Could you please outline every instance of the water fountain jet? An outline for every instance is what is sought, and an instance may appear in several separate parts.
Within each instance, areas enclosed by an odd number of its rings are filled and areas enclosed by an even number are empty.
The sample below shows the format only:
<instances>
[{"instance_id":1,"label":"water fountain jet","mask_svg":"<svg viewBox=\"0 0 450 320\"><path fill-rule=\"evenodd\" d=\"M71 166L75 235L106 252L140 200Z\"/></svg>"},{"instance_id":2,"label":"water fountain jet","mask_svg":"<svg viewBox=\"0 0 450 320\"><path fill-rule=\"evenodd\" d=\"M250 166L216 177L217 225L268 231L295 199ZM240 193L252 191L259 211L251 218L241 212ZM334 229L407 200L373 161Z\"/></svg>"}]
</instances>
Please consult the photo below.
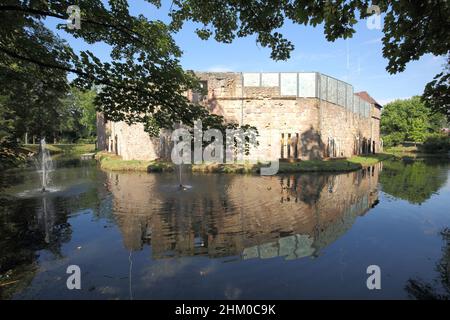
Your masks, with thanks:
<instances>
[{"instance_id":1,"label":"water fountain jet","mask_svg":"<svg viewBox=\"0 0 450 320\"><path fill-rule=\"evenodd\" d=\"M48 187L50 180L50 173L53 169L53 163L51 158L50 153L46 146L45 138L40 140L40 152L38 156L37 165L37 171L38 171L40 175L41 189L42 192L46 192L48 191Z\"/></svg>"}]
</instances>

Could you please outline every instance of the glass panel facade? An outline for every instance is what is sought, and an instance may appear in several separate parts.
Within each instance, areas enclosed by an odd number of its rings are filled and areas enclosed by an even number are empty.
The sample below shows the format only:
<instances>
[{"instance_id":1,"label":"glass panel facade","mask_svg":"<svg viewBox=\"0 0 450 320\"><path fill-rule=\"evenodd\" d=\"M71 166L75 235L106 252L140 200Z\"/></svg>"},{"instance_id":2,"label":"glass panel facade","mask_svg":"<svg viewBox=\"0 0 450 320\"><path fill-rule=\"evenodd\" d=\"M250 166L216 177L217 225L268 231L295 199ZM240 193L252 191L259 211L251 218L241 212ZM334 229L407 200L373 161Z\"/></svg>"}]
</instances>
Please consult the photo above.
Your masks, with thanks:
<instances>
[{"instance_id":1,"label":"glass panel facade","mask_svg":"<svg viewBox=\"0 0 450 320\"><path fill-rule=\"evenodd\" d=\"M337 97L338 99L337 90L337 80L332 78L328 77L328 84L327 93L328 101L332 103L337 104Z\"/></svg>"},{"instance_id":2,"label":"glass panel facade","mask_svg":"<svg viewBox=\"0 0 450 320\"><path fill-rule=\"evenodd\" d=\"M261 85L264 87L279 87L279 73L262 73L261 76Z\"/></svg>"},{"instance_id":3,"label":"glass panel facade","mask_svg":"<svg viewBox=\"0 0 450 320\"><path fill-rule=\"evenodd\" d=\"M299 80L299 97L316 97L316 73L300 73L298 74Z\"/></svg>"},{"instance_id":4,"label":"glass panel facade","mask_svg":"<svg viewBox=\"0 0 450 320\"><path fill-rule=\"evenodd\" d=\"M249 87L256 87L260 86L260 73L243 73L243 78L244 86Z\"/></svg>"},{"instance_id":5,"label":"glass panel facade","mask_svg":"<svg viewBox=\"0 0 450 320\"><path fill-rule=\"evenodd\" d=\"M280 76L281 83L280 84L280 91L282 96L297 96L297 91L298 87L297 82L297 73L281 73Z\"/></svg>"},{"instance_id":6,"label":"glass panel facade","mask_svg":"<svg viewBox=\"0 0 450 320\"><path fill-rule=\"evenodd\" d=\"M345 83L341 81L338 81L338 97L337 104L340 106L345 107L346 95L346 91L345 93L346 88L345 87Z\"/></svg>"}]
</instances>

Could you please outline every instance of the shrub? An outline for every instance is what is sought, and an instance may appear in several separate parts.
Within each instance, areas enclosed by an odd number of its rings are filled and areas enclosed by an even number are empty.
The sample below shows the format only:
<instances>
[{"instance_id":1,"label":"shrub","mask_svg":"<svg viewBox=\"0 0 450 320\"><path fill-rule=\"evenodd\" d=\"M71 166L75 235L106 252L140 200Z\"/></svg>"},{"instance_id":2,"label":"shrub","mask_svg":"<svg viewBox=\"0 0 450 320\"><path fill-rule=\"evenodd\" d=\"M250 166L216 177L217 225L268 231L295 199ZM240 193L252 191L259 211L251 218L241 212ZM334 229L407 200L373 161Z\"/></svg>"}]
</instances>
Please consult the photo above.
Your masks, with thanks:
<instances>
[{"instance_id":1,"label":"shrub","mask_svg":"<svg viewBox=\"0 0 450 320\"><path fill-rule=\"evenodd\" d=\"M76 141L76 143L81 144L95 144L96 142L96 137L90 137L86 138L81 138Z\"/></svg>"},{"instance_id":2,"label":"shrub","mask_svg":"<svg viewBox=\"0 0 450 320\"><path fill-rule=\"evenodd\" d=\"M383 142L385 147L389 147L396 146L403 142L405 138L405 135L399 132L396 132L383 136Z\"/></svg>"},{"instance_id":3,"label":"shrub","mask_svg":"<svg viewBox=\"0 0 450 320\"><path fill-rule=\"evenodd\" d=\"M427 137L426 139L422 146L424 152L431 153L445 153L450 151L450 137L445 135L437 134Z\"/></svg>"}]
</instances>

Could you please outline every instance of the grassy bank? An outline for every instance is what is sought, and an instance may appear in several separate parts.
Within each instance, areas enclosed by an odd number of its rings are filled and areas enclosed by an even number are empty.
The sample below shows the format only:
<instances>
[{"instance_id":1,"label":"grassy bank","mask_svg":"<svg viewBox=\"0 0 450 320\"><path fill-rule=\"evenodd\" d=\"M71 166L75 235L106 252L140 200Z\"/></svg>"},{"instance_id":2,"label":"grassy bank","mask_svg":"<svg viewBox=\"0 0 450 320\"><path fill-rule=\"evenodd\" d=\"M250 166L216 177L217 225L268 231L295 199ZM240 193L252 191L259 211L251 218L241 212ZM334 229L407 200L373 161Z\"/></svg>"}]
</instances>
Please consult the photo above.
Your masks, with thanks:
<instances>
[{"instance_id":1,"label":"grassy bank","mask_svg":"<svg viewBox=\"0 0 450 320\"><path fill-rule=\"evenodd\" d=\"M345 172L354 171L377 163L392 157L392 155L386 154L375 154L377 155L358 156L347 159L325 160L317 160L294 162L280 162L279 173L308 172ZM114 171L133 171L156 172L168 172L173 171L175 167L173 163L161 161L122 160L119 156L103 152L98 152L96 157L102 169ZM248 163L236 163L234 164L208 164L190 165L192 172L211 173L238 173L243 174L250 173L258 173L263 166L267 166L267 164L261 163L254 164Z\"/></svg>"},{"instance_id":2,"label":"grassy bank","mask_svg":"<svg viewBox=\"0 0 450 320\"><path fill-rule=\"evenodd\" d=\"M114 171L139 171L154 172L173 171L174 167L173 163L158 161L130 160L122 160L120 156L104 152L98 152L94 158L99 162L102 169Z\"/></svg>"},{"instance_id":3,"label":"grassy bank","mask_svg":"<svg viewBox=\"0 0 450 320\"><path fill-rule=\"evenodd\" d=\"M366 167L371 166L379 162L387 159L392 158L392 155L386 154L373 154L375 155L356 156L346 159L318 160L303 161L291 163L287 163L281 162L280 167L279 173L300 172L345 172L354 171Z\"/></svg>"},{"instance_id":4,"label":"grassy bank","mask_svg":"<svg viewBox=\"0 0 450 320\"><path fill-rule=\"evenodd\" d=\"M51 155L80 155L86 153L91 153L95 152L95 144L47 144L47 148ZM29 144L25 145L21 148L30 152L35 153L39 152L39 144Z\"/></svg>"},{"instance_id":5,"label":"grassy bank","mask_svg":"<svg viewBox=\"0 0 450 320\"><path fill-rule=\"evenodd\" d=\"M14 168L19 168L26 167L29 163L33 156L39 152L39 144L28 144L21 147L5 148L7 147L0 147L0 170L4 170ZM95 144L48 144L47 147L51 155L55 157L68 158L77 157L85 153L91 153L95 152Z\"/></svg>"},{"instance_id":6,"label":"grassy bank","mask_svg":"<svg viewBox=\"0 0 450 320\"><path fill-rule=\"evenodd\" d=\"M405 159L428 158L439 158L448 157L448 152L440 152L434 153L424 152L423 149L416 146L396 146L394 147L385 148L385 153L390 154L399 159Z\"/></svg>"}]
</instances>

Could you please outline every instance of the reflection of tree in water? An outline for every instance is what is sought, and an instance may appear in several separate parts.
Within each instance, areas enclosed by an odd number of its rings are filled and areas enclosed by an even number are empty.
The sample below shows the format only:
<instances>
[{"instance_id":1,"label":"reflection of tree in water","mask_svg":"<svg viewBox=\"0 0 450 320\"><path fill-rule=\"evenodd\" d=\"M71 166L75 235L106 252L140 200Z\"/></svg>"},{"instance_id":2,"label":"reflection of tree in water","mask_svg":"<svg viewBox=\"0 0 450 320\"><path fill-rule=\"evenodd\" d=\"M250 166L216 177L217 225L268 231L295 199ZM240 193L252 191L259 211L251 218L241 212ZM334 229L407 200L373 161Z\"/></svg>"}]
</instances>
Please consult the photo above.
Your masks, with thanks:
<instances>
[{"instance_id":1,"label":"reflection of tree in water","mask_svg":"<svg viewBox=\"0 0 450 320\"><path fill-rule=\"evenodd\" d=\"M83 209L100 207L99 203L104 197L106 193L102 184L105 178L103 173L95 169L95 162L83 162L69 160L65 161L58 161L58 166L66 166L55 171L54 181L55 185L63 185L68 187L57 193L50 193L40 194L33 198L16 198L5 193L0 195L0 299L7 299L26 288L31 282L38 271L38 260L40 252L44 250L51 253L55 259L60 259L62 255L61 250L62 244L70 241L72 231L68 219L68 214ZM28 187L24 183L28 171L14 172L2 173L0 180L6 177L0 184L8 188L16 186L20 187ZM86 189L85 181L98 181L97 189L93 188ZM106 213L98 211L93 215L108 217Z\"/></svg>"},{"instance_id":2,"label":"reflection of tree in water","mask_svg":"<svg viewBox=\"0 0 450 320\"><path fill-rule=\"evenodd\" d=\"M0 191L2 191L12 185L15 185L23 183L25 179L25 175L19 175L15 174L10 171L3 171L5 172L0 172Z\"/></svg>"},{"instance_id":3,"label":"reflection of tree in water","mask_svg":"<svg viewBox=\"0 0 450 320\"><path fill-rule=\"evenodd\" d=\"M426 201L446 183L447 179L447 166L442 166L437 163L421 161L415 161L411 163L407 163L400 161L386 161L383 165L383 172L380 176L380 181L383 191L397 198L403 199L415 204L420 204Z\"/></svg>"},{"instance_id":4,"label":"reflection of tree in water","mask_svg":"<svg viewBox=\"0 0 450 320\"><path fill-rule=\"evenodd\" d=\"M44 249L48 250L58 257L60 257L61 244L70 240L71 232L66 216L56 215L52 198L43 197L36 199L27 199L23 201L13 201L4 199L0 199L0 298L4 299L9 297L18 291L26 287L33 278L37 269L36 261L38 257L37 252Z\"/></svg>"},{"instance_id":5,"label":"reflection of tree in water","mask_svg":"<svg viewBox=\"0 0 450 320\"><path fill-rule=\"evenodd\" d=\"M439 277L432 283L436 283L435 286L431 283L427 283L419 279L409 279L405 288L411 298L423 300L450 300L450 229L446 228L441 233L442 236L445 243L442 250L443 251L443 255L436 267L437 272L439 273ZM437 286L440 282L444 292L439 292Z\"/></svg>"}]
</instances>

